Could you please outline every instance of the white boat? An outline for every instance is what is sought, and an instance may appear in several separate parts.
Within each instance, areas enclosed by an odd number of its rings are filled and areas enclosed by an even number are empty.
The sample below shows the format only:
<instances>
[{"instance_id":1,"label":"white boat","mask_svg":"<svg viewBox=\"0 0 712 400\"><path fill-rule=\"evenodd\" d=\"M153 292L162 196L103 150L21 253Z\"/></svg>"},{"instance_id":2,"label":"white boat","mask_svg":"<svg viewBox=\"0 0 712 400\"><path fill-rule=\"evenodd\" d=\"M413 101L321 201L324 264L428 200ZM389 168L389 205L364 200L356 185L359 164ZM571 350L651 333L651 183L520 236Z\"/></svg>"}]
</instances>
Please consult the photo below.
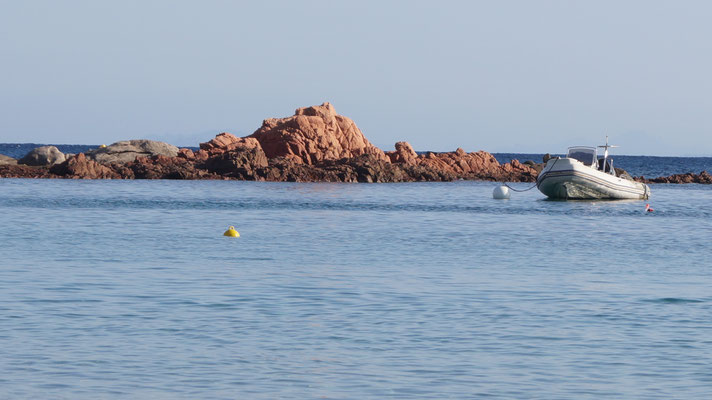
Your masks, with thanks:
<instances>
[{"instance_id":1,"label":"white boat","mask_svg":"<svg viewBox=\"0 0 712 400\"><path fill-rule=\"evenodd\" d=\"M561 158L557 157L549 160L538 177L536 184L538 189L549 198L558 199L648 199L650 194L650 188L645 184L634 181L627 177L617 176L613 165L613 161L608 155L608 149L616 146L608 145L608 139L606 136L606 144L598 147L604 148L604 156L598 159L596 147L577 146L568 148L567 157Z\"/></svg>"}]
</instances>

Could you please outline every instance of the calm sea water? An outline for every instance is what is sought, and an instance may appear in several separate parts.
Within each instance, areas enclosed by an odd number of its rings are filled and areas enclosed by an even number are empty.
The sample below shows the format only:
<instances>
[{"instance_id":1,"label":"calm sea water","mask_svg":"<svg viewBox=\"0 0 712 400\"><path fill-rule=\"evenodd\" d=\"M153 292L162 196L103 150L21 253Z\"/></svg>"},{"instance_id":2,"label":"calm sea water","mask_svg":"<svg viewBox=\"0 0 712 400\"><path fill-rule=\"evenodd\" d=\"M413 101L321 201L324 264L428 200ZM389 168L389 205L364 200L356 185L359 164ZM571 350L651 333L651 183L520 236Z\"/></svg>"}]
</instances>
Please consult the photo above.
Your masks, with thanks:
<instances>
[{"instance_id":1,"label":"calm sea water","mask_svg":"<svg viewBox=\"0 0 712 400\"><path fill-rule=\"evenodd\" d=\"M652 185L654 213L645 214L643 201L591 202L546 201L536 190L515 194L510 201L492 200L493 183L474 182L399 184L298 184L216 181L89 181L0 179L0 398L94 399L99 398L239 398L262 399L287 398L443 398L638 399L707 398L712 394L712 185ZM221 235L232 224L243 236L236 240Z\"/></svg>"}]
</instances>

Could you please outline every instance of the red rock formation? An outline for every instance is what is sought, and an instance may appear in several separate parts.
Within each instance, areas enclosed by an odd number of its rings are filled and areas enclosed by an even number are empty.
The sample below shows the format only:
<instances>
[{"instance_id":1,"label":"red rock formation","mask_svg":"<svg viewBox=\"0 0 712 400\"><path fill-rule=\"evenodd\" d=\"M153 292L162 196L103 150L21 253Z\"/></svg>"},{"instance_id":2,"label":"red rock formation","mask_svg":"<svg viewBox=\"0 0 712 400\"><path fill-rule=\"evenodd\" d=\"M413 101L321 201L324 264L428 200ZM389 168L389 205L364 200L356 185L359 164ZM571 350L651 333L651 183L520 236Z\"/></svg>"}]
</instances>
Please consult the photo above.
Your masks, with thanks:
<instances>
[{"instance_id":1,"label":"red rock formation","mask_svg":"<svg viewBox=\"0 0 712 400\"><path fill-rule=\"evenodd\" d=\"M181 148L178 152L177 157L182 158L188 160L195 160L195 156L194 152L190 149L185 148Z\"/></svg>"},{"instance_id":2,"label":"red rock formation","mask_svg":"<svg viewBox=\"0 0 712 400\"><path fill-rule=\"evenodd\" d=\"M262 180L257 171L261 168L266 168L268 165L268 160L259 144L251 148L239 147L217 154L207 159L204 163L204 168L208 171L226 177L244 180Z\"/></svg>"},{"instance_id":3,"label":"red rock formation","mask_svg":"<svg viewBox=\"0 0 712 400\"><path fill-rule=\"evenodd\" d=\"M689 173L672 175L665 177L660 177L651 179L647 179L643 177L636 177L635 180L640 182L649 183L667 183L682 184L691 183L708 184L712 184L712 175L703 170L700 174Z\"/></svg>"},{"instance_id":4,"label":"red rock formation","mask_svg":"<svg viewBox=\"0 0 712 400\"><path fill-rule=\"evenodd\" d=\"M12 164L0 164L0 177L5 178L54 178L58 177L49 172L47 166L32 166Z\"/></svg>"},{"instance_id":5,"label":"red rock formation","mask_svg":"<svg viewBox=\"0 0 712 400\"><path fill-rule=\"evenodd\" d=\"M206 151L209 157L221 153L239 148L250 149L257 148L262 149L258 140L250 137L239 138L229 133L224 132L219 134L213 139L208 142L200 143L200 149Z\"/></svg>"},{"instance_id":6,"label":"red rock formation","mask_svg":"<svg viewBox=\"0 0 712 400\"><path fill-rule=\"evenodd\" d=\"M491 153L482 151L467 153L459 147L455 152L437 153L429 152L423 155L417 155L407 142L397 142L396 151L387 153L393 163L414 166L425 167L424 176L438 180L447 180L451 178L468 179L478 179L508 181L534 181L538 174L536 170L515 160L502 166ZM435 172L439 178L434 177Z\"/></svg>"},{"instance_id":7,"label":"red rock formation","mask_svg":"<svg viewBox=\"0 0 712 400\"><path fill-rule=\"evenodd\" d=\"M124 178L137 179L220 179L221 177L202 168L192 160L182 157L179 152L179 156L173 157L167 157L162 155L158 155L151 157L139 157L133 162L126 164L124 169L119 169L123 166L115 165L116 169Z\"/></svg>"},{"instance_id":8,"label":"red rock formation","mask_svg":"<svg viewBox=\"0 0 712 400\"><path fill-rule=\"evenodd\" d=\"M418 157L418 163L422 165L426 165L436 169L439 169L459 175L465 175L474 174L478 176L485 177L494 176L498 175L501 169L499 162L489 153L482 151L474 153L466 153L463 149L459 148L455 152L439 153L429 153Z\"/></svg>"},{"instance_id":9,"label":"red rock formation","mask_svg":"<svg viewBox=\"0 0 712 400\"><path fill-rule=\"evenodd\" d=\"M60 164L58 164L50 168L50 172L67 178L78 179L119 179L123 177L110 168L87 158L84 153L79 153L79 154Z\"/></svg>"},{"instance_id":10,"label":"red rock formation","mask_svg":"<svg viewBox=\"0 0 712 400\"><path fill-rule=\"evenodd\" d=\"M407 165L413 165L417 164L417 159L418 155L413 149L411 145L407 142L402 141L395 144L395 151L391 152L386 152L386 154L390 159L391 162L396 163L401 163Z\"/></svg>"},{"instance_id":11,"label":"red rock formation","mask_svg":"<svg viewBox=\"0 0 712 400\"><path fill-rule=\"evenodd\" d=\"M337 114L333 106L329 103L325 103L320 106L307 107L297 109L294 116L285 118L273 118L265 120L260 128L249 137L257 139L269 159L289 155L296 155L305 163L311 165L326 160L335 160L345 158L350 158L365 154L373 155L378 159L388 162L388 157L379 149L370 143L351 119Z\"/></svg>"},{"instance_id":12,"label":"red rock formation","mask_svg":"<svg viewBox=\"0 0 712 400\"><path fill-rule=\"evenodd\" d=\"M515 159L508 163L501 165L501 172L496 178L497 181L507 181L518 182L522 181L527 182L535 182L539 172L534 168L528 165L521 163Z\"/></svg>"},{"instance_id":13,"label":"red rock formation","mask_svg":"<svg viewBox=\"0 0 712 400\"><path fill-rule=\"evenodd\" d=\"M198 152L170 147L169 155L131 156L128 162L101 165L81 154L51 168L0 168L0 176L92 178L160 179L229 179L285 181L369 182L444 181L462 179L521 181L533 181L537 175L536 170L515 160L501 166L492 154L483 151L468 153L459 148L453 152L418 155L407 142L396 142L395 151L385 153L371 144L351 119L338 115L330 103L297 109L293 117L265 120L261 128L248 137L240 138L228 133L221 133L211 140L201 144ZM124 146L146 144L151 141L128 141L115 144ZM152 153L142 147L136 154ZM95 150L103 155L108 150Z\"/></svg>"}]
</instances>

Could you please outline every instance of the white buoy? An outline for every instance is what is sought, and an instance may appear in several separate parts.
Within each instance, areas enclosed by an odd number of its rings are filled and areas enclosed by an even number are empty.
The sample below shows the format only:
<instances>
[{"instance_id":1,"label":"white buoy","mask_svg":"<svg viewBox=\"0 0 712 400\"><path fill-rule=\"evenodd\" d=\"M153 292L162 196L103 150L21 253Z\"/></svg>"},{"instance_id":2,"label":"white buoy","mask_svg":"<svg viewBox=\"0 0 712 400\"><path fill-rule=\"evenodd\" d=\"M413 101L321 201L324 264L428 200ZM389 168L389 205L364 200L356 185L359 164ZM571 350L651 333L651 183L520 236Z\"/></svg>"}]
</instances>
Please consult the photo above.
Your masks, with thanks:
<instances>
[{"instance_id":1,"label":"white buoy","mask_svg":"<svg viewBox=\"0 0 712 400\"><path fill-rule=\"evenodd\" d=\"M493 192L493 198L496 199L509 199L510 197L510 192L509 188L503 185L495 188Z\"/></svg>"}]
</instances>

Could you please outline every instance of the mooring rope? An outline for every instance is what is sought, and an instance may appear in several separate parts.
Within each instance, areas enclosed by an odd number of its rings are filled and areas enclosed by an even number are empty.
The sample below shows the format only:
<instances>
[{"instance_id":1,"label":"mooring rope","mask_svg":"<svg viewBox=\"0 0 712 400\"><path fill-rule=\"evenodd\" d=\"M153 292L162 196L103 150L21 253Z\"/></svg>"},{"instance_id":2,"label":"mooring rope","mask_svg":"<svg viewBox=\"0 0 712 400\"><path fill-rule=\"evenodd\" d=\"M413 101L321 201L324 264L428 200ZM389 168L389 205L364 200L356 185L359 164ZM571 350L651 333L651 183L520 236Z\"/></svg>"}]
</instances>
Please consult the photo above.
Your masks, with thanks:
<instances>
[{"instance_id":1,"label":"mooring rope","mask_svg":"<svg viewBox=\"0 0 712 400\"><path fill-rule=\"evenodd\" d=\"M505 183L502 184L511 190L517 192L524 192L532 189L537 186L537 183L535 181L534 185L526 189L520 190L514 188ZM555 164L557 163L560 158L558 157L557 156L554 160L554 162L550 170L554 168Z\"/></svg>"},{"instance_id":2,"label":"mooring rope","mask_svg":"<svg viewBox=\"0 0 712 400\"><path fill-rule=\"evenodd\" d=\"M502 184L511 190L517 192L524 192L532 189L536 187L536 183L534 183L534 185L526 189L521 190L517 189L514 188L510 186L506 183L504 183Z\"/></svg>"}]
</instances>

